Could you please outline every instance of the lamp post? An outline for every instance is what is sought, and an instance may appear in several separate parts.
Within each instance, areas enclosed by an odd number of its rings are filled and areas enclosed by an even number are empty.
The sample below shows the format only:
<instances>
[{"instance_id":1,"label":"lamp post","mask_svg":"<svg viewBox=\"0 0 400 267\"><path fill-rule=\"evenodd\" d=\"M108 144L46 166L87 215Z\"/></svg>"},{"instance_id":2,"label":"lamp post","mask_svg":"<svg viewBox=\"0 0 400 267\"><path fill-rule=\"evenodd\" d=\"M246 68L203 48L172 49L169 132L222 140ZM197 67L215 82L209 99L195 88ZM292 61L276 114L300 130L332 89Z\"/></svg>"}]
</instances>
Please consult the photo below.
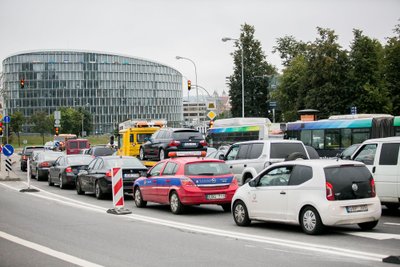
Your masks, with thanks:
<instances>
[{"instance_id":1,"label":"lamp post","mask_svg":"<svg viewBox=\"0 0 400 267\"><path fill-rule=\"evenodd\" d=\"M196 65L193 60L190 59L185 57L177 56L176 57L177 60L184 59L189 61L194 65L195 73L195 80L197 86L198 83L197 78L197 70ZM198 87L196 86L196 95L197 109L197 120L198 126L200 126L200 122L199 109L199 102L198 91Z\"/></svg>"},{"instance_id":2,"label":"lamp post","mask_svg":"<svg viewBox=\"0 0 400 267\"><path fill-rule=\"evenodd\" d=\"M242 117L245 117L244 112L244 49L242 44L241 46L241 71L242 93ZM239 44L239 41L241 40L227 37L225 37L221 39L223 42L232 41L237 41Z\"/></svg>"}]
</instances>

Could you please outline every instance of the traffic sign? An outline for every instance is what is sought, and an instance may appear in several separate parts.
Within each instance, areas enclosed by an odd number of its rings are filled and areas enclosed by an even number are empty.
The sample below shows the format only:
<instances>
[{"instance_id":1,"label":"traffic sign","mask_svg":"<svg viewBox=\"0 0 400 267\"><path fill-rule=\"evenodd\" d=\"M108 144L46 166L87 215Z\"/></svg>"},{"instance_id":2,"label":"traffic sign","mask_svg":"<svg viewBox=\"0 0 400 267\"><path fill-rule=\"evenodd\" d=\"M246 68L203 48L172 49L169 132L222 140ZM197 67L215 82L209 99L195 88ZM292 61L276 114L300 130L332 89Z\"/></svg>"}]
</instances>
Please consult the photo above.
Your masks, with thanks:
<instances>
[{"instance_id":1,"label":"traffic sign","mask_svg":"<svg viewBox=\"0 0 400 267\"><path fill-rule=\"evenodd\" d=\"M60 120L59 119L55 119L55 124L60 124Z\"/></svg>"},{"instance_id":2,"label":"traffic sign","mask_svg":"<svg viewBox=\"0 0 400 267\"><path fill-rule=\"evenodd\" d=\"M209 113L208 111L207 117L211 120L212 120L216 117L216 113L212 111L210 111Z\"/></svg>"},{"instance_id":3,"label":"traffic sign","mask_svg":"<svg viewBox=\"0 0 400 267\"><path fill-rule=\"evenodd\" d=\"M60 144L57 140L54 144L55 147L59 147Z\"/></svg>"},{"instance_id":4,"label":"traffic sign","mask_svg":"<svg viewBox=\"0 0 400 267\"><path fill-rule=\"evenodd\" d=\"M4 147L3 145L3 149L2 151L4 155L8 157L12 155L14 153L14 149L12 145L8 144L7 143Z\"/></svg>"},{"instance_id":5,"label":"traffic sign","mask_svg":"<svg viewBox=\"0 0 400 267\"><path fill-rule=\"evenodd\" d=\"M10 123L10 119L11 120L9 116L5 116L4 119L4 123Z\"/></svg>"}]
</instances>

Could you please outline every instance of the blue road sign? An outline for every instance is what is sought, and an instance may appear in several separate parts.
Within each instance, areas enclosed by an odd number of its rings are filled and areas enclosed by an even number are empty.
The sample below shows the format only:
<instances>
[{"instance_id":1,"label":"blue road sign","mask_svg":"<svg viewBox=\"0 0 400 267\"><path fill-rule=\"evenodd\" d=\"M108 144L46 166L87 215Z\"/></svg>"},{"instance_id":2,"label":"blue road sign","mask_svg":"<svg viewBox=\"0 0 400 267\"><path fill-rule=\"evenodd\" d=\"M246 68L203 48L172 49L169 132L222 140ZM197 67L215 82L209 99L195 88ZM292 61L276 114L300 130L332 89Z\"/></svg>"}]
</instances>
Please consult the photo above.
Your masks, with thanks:
<instances>
[{"instance_id":1,"label":"blue road sign","mask_svg":"<svg viewBox=\"0 0 400 267\"><path fill-rule=\"evenodd\" d=\"M10 117L9 116L5 116L4 119L4 123L10 123Z\"/></svg>"},{"instance_id":2,"label":"blue road sign","mask_svg":"<svg viewBox=\"0 0 400 267\"><path fill-rule=\"evenodd\" d=\"M54 144L55 147L59 147L60 144L57 140Z\"/></svg>"},{"instance_id":3,"label":"blue road sign","mask_svg":"<svg viewBox=\"0 0 400 267\"><path fill-rule=\"evenodd\" d=\"M4 155L8 157L12 155L14 153L14 149L12 145L8 144L7 144L3 147L2 151Z\"/></svg>"}]
</instances>

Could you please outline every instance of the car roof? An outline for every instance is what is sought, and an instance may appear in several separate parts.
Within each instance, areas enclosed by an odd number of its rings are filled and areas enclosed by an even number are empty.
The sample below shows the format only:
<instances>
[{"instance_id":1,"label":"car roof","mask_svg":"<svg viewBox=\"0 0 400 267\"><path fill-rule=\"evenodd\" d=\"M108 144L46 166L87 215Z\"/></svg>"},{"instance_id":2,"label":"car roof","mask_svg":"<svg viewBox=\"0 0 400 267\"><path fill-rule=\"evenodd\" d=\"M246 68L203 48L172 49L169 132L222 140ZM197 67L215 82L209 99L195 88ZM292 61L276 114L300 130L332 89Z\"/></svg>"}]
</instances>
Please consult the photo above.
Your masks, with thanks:
<instances>
[{"instance_id":1,"label":"car roof","mask_svg":"<svg viewBox=\"0 0 400 267\"><path fill-rule=\"evenodd\" d=\"M363 142L364 143L381 142L393 142L395 143L400 142L400 136L395 136L393 137L387 137L381 138L369 139Z\"/></svg>"},{"instance_id":2,"label":"car roof","mask_svg":"<svg viewBox=\"0 0 400 267\"><path fill-rule=\"evenodd\" d=\"M269 139L265 140L255 140L239 142L233 143L236 144L244 144L261 143L265 143L263 144L270 143L300 143L302 144L303 142L299 140L295 140L277 139Z\"/></svg>"},{"instance_id":3,"label":"car roof","mask_svg":"<svg viewBox=\"0 0 400 267\"><path fill-rule=\"evenodd\" d=\"M290 164L291 165L300 165L313 167L317 167L319 166L323 168L327 167L331 167L347 165L365 166L366 165L362 163L357 161L336 159L309 159L311 160L296 159L298 160L279 162L281 163L276 163L270 166L275 166L286 165Z\"/></svg>"},{"instance_id":4,"label":"car roof","mask_svg":"<svg viewBox=\"0 0 400 267\"><path fill-rule=\"evenodd\" d=\"M171 158L164 160L166 161L177 162L183 164L187 164L201 162L220 162L224 163L224 161L222 160L212 158L194 157L173 157L175 158Z\"/></svg>"}]
</instances>

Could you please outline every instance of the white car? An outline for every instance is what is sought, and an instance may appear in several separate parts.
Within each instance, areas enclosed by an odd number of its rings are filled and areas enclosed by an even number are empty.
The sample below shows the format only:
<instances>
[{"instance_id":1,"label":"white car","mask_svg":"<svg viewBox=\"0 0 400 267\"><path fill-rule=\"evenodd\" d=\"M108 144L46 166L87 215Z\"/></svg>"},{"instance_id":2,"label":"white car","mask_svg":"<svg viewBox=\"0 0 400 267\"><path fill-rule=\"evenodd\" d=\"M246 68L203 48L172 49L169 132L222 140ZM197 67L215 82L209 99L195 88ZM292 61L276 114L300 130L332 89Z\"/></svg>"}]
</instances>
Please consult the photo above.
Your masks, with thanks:
<instances>
[{"instance_id":1,"label":"white car","mask_svg":"<svg viewBox=\"0 0 400 267\"><path fill-rule=\"evenodd\" d=\"M374 180L370 172L364 164L352 161L332 160L297 160L273 164L265 169L256 177L238 189L232 200L232 211L234 220L238 226L245 226L250 224L252 220L271 221L295 224L300 224L304 232L308 234L318 234L324 231L324 226L355 224L365 230L370 230L377 225L381 215L381 205L379 199L376 195Z\"/></svg>"}]
</instances>

